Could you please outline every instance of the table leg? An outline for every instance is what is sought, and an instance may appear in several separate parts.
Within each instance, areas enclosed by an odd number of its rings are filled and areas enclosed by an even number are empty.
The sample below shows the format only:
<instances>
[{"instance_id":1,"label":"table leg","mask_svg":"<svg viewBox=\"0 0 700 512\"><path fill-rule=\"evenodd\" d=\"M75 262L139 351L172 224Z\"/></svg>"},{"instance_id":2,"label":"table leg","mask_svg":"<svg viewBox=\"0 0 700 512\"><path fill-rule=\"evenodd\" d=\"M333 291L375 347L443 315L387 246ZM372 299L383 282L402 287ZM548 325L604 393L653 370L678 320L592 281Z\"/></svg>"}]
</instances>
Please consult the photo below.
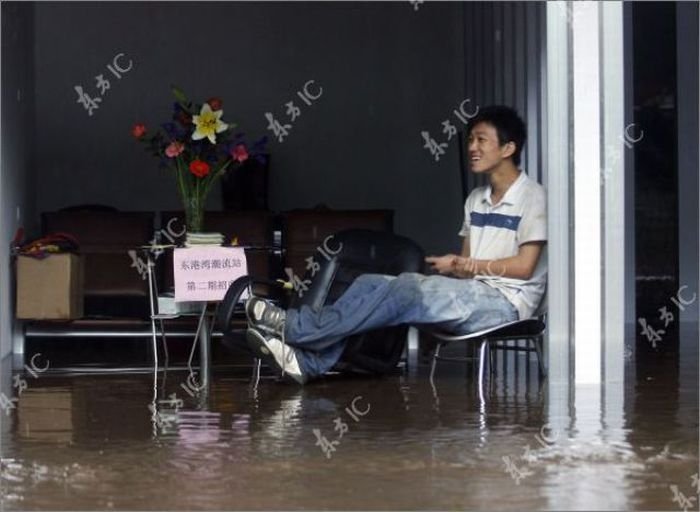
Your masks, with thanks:
<instances>
[{"instance_id":1,"label":"table leg","mask_svg":"<svg viewBox=\"0 0 700 512\"><path fill-rule=\"evenodd\" d=\"M158 355L156 335L155 316L156 312L155 303L157 299L157 292L154 294L154 281L153 270L154 264L150 256L150 253L147 253L147 269L149 292L149 298L150 312L152 336L152 340L153 362L156 373L158 369ZM162 325L162 321L161 324L161 331L163 334Z\"/></svg>"},{"instance_id":2,"label":"table leg","mask_svg":"<svg viewBox=\"0 0 700 512\"><path fill-rule=\"evenodd\" d=\"M205 314L202 320L199 343L200 347L200 385L204 391L208 391L210 382L211 363L210 342L211 344L209 321Z\"/></svg>"}]
</instances>

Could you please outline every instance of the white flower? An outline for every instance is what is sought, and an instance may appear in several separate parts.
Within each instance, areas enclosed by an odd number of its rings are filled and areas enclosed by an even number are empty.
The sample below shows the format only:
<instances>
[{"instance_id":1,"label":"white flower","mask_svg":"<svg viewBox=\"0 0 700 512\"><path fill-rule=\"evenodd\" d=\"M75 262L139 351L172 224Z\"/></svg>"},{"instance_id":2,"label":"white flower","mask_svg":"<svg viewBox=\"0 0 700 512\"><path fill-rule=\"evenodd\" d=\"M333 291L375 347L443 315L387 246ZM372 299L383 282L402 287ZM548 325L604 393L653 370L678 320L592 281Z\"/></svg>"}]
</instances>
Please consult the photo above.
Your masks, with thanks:
<instances>
[{"instance_id":1,"label":"white flower","mask_svg":"<svg viewBox=\"0 0 700 512\"><path fill-rule=\"evenodd\" d=\"M203 103L199 116L198 114L193 116L193 123L195 124L196 128L192 136L192 140L199 140L207 137L212 144L216 144L216 133L220 133L224 131L228 128L227 124L221 121L223 110L213 111L208 103Z\"/></svg>"}]
</instances>

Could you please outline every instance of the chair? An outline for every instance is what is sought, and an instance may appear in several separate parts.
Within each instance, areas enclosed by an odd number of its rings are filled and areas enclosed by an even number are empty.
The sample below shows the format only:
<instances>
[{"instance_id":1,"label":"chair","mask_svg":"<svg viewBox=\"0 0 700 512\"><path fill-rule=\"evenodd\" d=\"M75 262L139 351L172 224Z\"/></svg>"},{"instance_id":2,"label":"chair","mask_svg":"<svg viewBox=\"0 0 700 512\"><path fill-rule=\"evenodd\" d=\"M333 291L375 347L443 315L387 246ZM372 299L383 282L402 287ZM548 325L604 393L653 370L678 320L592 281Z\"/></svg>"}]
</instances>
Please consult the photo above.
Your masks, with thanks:
<instances>
[{"instance_id":1,"label":"chair","mask_svg":"<svg viewBox=\"0 0 700 512\"><path fill-rule=\"evenodd\" d=\"M533 345L531 347L509 346L496 346L495 348L502 350L511 350L536 353L540 378L546 378L546 369L543 357L543 341L546 328L546 293L533 317L527 319L513 321L476 332L462 335L457 335L428 328L420 329L438 339L438 343L433 356L430 373L430 380L432 384L438 360L439 361L463 362L475 359L471 357L450 357L440 356L440 350L448 344L454 342L477 343L479 354L478 391L480 399L484 403L484 385L486 364L491 362L489 346L492 342L504 342L510 340L525 340ZM492 372L494 366L490 364Z\"/></svg>"},{"instance_id":2,"label":"chair","mask_svg":"<svg viewBox=\"0 0 700 512\"><path fill-rule=\"evenodd\" d=\"M317 310L326 304L332 304L338 299L359 275L366 273L375 273L391 275L398 275L404 272L421 272L424 266L424 252L415 242L405 237L386 232L366 229L350 229L334 234L331 246L343 248L330 258L320 257L316 259L321 265L308 291L301 297L294 296L289 306L297 308L305 304ZM378 329L368 332L350 336L343 354L334 369L344 372L383 374L389 373L395 369L404 351L409 326L396 326Z\"/></svg>"},{"instance_id":3,"label":"chair","mask_svg":"<svg viewBox=\"0 0 700 512\"><path fill-rule=\"evenodd\" d=\"M424 254L421 248L412 240L391 233L359 229L343 230L333 235L332 245L333 253L327 253L328 257L316 258L319 266L312 275L309 270L304 277L304 282L311 281L304 293L293 293L287 307L297 308L304 304L316 309L326 304L332 304L347 289L357 276L364 273L377 273L397 275L403 272L419 272L423 267ZM403 353L406 344L408 325L379 329L349 337L343 355L334 369L343 372L356 372L376 374L387 374L395 369ZM225 337L232 333L232 322L237 311L242 313L239 301L242 293L252 284L268 284L279 289L282 285L278 282L244 276L231 285L218 310L217 322Z\"/></svg>"},{"instance_id":4,"label":"chair","mask_svg":"<svg viewBox=\"0 0 700 512\"><path fill-rule=\"evenodd\" d=\"M65 232L71 234L79 240L81 253L85 256L84 307L85 317L105 319L112 318L130 318L143 319L147 318L148 304L148 287L143 275L139 271L130 255L140 246L148 243L153 235L154 212L114 211L107 206L94 206L85 205L54 212L41 213L42 233Z\"/></svg>"}]
</instances>

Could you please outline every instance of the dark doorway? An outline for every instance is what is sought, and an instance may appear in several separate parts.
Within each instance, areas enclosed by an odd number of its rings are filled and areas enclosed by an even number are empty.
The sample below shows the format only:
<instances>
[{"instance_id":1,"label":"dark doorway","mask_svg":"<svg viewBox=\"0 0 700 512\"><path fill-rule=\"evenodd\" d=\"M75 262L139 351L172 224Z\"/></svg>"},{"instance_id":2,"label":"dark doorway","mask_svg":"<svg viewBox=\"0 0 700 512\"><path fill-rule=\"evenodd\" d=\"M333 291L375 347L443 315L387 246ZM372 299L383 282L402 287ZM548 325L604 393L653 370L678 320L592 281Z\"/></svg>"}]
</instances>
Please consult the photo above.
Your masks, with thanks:
<instances>
[{"instance_id":1,"label":"dark doorway","mask_svg":"<svg viewBox=\"0 0 700 512\"><path fill-rule=\"evenodd\" d=\"M644 133L644 139L634 146L635 156L635 234L637 363L645 368L651 357L657 364L668 355L677 360L678 344L678 309L674 302L679 286L678 189L676 29L676 2L643 2L633 4L633 46L634 122Z\"/></svg>"}]
</instances>

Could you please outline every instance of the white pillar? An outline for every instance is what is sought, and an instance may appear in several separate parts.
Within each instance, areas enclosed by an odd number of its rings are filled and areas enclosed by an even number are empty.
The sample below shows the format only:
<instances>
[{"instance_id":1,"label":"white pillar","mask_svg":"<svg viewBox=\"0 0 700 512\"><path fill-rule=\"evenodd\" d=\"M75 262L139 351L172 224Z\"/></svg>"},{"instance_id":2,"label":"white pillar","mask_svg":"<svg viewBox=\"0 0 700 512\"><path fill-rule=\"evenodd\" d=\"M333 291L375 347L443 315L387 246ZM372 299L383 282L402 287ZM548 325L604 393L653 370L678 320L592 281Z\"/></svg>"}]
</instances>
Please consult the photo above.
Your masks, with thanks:
<instances>
[{"instance_id":1,"label":"white pillar","mask_svg":"<svg viewBox=\"0 0 700 512\"><path fill-rule=\"evenodd\" d=\"M636 130L624 131L624 79L622 2L547 2L547 131L549 270L549 369L548 419L551 429L563 429L572 420L581 439L596 438L604 424L621 425L623 420L625 229L624 165L625 150L638 134Z\"/></svg>"},{"instance_id":2,"label":"white pillar","mask_svg":"<svg viewBox=\"0 0 700 512\"><path fill-rule=\"evenodd\" d=\"M550 314L549 363L553 381L563 381L573 373L575 384L594 384L623 380L624 346L624 162L625 150L639 134L634 128L624 131L623 33L622 2L577 1L573 2L547 2L547 101L549 232L549 294Z\"/></svg>"},{"instance_id":3,"label":"white pillar","mask_svg":"<svg viewBox=\"0 0 700 512\"><path fill-rule=\"evenodd\" d=\"M601 126L603 195L602 200L602 240L603 244L602 263L602 357L603 367L602 379L607 384L624 382L625 304L625 255L625 229L632 229L626 224L625 181L625 160L635 142L643 139L643 128L625 124L624 37L623 2L602 2L599 6L601 17L599 24L601 47L601 88L602 122Z\"/></svg>"},{"instance_id":4,"label":"white pillar","mask_svg":"<svg viewBox=\"0 0 700 512\"><path fill-rule=\"evenodd\" d=\"M547 294L548 300L547 355L549 373L550 395L560 385L568 385L570 376L569 360L571 355L570 296L572 269L570 265L569 243L570 227L569 215L570 165L570 118L569 114L570 86L569 29L567 21L566 2L546 2L546 87L547 91L546 100L545 126L546 142L545 164L547 169L548 237L548 283Z\"/></svg>"},{"instance_id":5,"label":"white pillar","mask_svg":"<svg viewBox=\"0 0 700 512\"><path fill-rule=\"evenodd\" d=\"M573 291L573 336L575 347L575 383L597 383L601 381L602 321L601 284L603 272L601 247L602 222L600 170L601 166L601 125L600 52L598 4L586 1L573 3L571 20L572 54L573 154L573 173L572 182L573 204Z\"/></svg>"}]
</instances>

